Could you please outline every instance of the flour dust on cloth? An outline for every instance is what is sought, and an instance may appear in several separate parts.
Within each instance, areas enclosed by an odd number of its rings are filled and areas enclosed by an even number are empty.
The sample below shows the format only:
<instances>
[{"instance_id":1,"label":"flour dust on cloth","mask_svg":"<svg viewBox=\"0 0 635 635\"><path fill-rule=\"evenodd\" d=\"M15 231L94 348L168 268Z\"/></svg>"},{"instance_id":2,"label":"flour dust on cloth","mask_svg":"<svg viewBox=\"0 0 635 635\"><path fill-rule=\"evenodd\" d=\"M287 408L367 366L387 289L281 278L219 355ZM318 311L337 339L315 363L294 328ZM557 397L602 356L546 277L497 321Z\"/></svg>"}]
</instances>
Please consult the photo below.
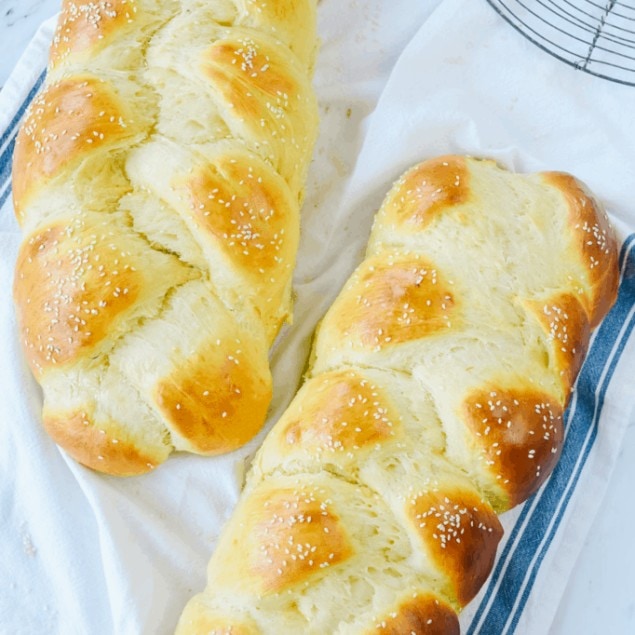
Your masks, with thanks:
<instances>
[{"instance_id":1,"label":"flour dust on cloth","mask_svg":"<svg viewBox=\"0 0 635 635\"><path fill-rule=\"evenodd\" d=\"M630 190L635 167L635 131L626 117L635 110L635 90L580 73L539 50L503 21L485 0L355 0L349 3L324 0L319 5L319 31L322 42L315 81L320 106L321 132L309 178L295 286L297 296L294 325L283 333L272 355L275 396L264 431L248 446L223 458L176 456L153 474L125 480L97 475L74 463L49 440L39 425L41 397L22 360L10 298L14 263L20 237L11 206L10 163L18 121L42 77L53 25L42 28L0 95L0 292L5 299L0 305L0 379L4 395L0 403L0 514L5 532L0 543L0 563L6 584L0 596L0 625L11 633L171 633L186 601L204 586L205 569L220 529L238 499L242 467L297 389L315 325L362 256L372 219L390 185L407 167L428 157L451 153L493 158L515 171L567 170L586 182L608 209L623 241L621 289L617 304L594 337L566 419L566 440L560 464L547 484L525 505L501 517L506 531L492 577L461 618L463 632L472 635L547 633L574 562L605 490L627 425L635 413L635 394L628 382L635 373L635 209Z\"/></svg>"}]
</instances>

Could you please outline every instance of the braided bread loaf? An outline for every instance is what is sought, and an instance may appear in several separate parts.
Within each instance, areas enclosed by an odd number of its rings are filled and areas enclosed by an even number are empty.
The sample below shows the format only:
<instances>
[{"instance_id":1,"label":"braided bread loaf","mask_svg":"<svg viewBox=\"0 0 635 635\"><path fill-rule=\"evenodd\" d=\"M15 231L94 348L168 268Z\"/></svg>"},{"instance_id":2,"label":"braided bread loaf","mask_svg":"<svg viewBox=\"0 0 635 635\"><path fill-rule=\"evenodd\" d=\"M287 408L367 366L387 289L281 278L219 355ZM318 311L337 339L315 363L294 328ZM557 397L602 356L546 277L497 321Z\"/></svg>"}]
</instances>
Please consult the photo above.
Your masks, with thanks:
<instances>
[{"instance_id":1,"label":"braided bread loaf","mask_svg":"<svg viewBox=\"0 0 635 635\"><path fill-rule=\"evenodd\" d=\"M317 109L310 82L315 46L315 0L65 0L51 51L47 85L30 108L17 139L13 173L14 211L26 235L18 258L14 292L27 359L44 392L43 423L53 439L82 464L116 475L138 474L156 467L175 449L211 455L232 450L249 440L263 424L272 391L267 351L291 309L291 276L297 248L302 190L317 130Z\"/></svg>"},{"instance_id":2,"label":"braided bread loaf","mask_svg":"<svg viewBox=\"0 0 635 635\"><path fill-rule=\"evenodd\" d=\"M563 412L588 345L590 330L602 319L616 297L618 279L616 241L605 214L577 180L563 173L514 176L488 161L452 156L424 162L405 173L396 183L376 216L367 254L323 320L316 336L309 377L256 456L242 497L209 564L207 590L190 601L179 621L178 633L286 634L377 633L440 635L459 632L457 614L475 595L489 574L502 533L497 514L525 500L545 481L558 459L563 439Z\"/></svg>"}]
</instances>

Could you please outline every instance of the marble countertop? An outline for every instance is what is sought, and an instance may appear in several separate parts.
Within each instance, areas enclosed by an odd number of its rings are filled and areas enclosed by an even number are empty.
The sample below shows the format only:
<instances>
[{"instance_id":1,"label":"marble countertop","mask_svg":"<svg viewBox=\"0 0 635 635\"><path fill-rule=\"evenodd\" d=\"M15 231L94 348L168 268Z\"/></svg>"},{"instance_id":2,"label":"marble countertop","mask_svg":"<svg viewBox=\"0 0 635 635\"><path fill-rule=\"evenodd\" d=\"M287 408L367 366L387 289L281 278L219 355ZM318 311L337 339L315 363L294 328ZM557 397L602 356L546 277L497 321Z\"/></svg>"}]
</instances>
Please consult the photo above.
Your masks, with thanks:
<instances>
[{"instance_id":1,"label":"marble countertop","mask_svg":"<svg viewBox=\"0 0 635 635\"><path fill-rule=\"evenodd\" d=\"M581 635L628 635L635 632L635 551L631 540L632 528L635 524L635 507L632 503L635 480L635 421L628 430L623 448L610 484L608 493L593 524L569 583L554 623L549 635L569 635L573 633ZM59 9L61 0L0 0L0 88L4 83L41 22L55 14Z\"/></svg>"},{"instance_id":2,"label":"marble countertop","mask_svg":"<svg viewBox=\"0 0 635 635\"><path fill-rule=\"evenodd\" d=\"M61 5L61 0L0 0L0 87L3 86L20 56L42 22L56 13Z\"/></svg>"}]
</instances>

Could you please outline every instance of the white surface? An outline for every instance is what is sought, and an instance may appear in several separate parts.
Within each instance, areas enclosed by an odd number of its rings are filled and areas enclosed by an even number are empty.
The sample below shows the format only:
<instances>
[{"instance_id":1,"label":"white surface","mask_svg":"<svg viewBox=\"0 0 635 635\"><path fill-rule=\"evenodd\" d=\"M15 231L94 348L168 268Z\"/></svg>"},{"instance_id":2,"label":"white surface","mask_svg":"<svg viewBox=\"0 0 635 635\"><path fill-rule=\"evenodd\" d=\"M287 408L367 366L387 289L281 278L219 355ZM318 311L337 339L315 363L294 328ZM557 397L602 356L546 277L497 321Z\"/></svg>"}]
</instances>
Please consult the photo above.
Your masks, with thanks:
<instances>
[{"instance_id":1,"label":"white surface","mask_svg":"<svg viewBox=\"0 0 635 635\"><path fill-rule=\"evenodd\" d=\"M635 515L632 503L635 480L635 426L631 425L628 429L615 471L609 484L608 492L592 525L579 558L569 577L569 582L549 635L566 635L572 633L583 635L630 635L635 632L635 550L631 545Z\"/></svg>"},{"instance_id":2,"label":"white surface","mask_svg":"<svg viewBox=\"0 0 635 635\"><path fill-rule=\"evenodd\" d=\"M320 30L324 41L316 81L321 104L322 131L310 180L304 223L301 257L296 278L297 297L296 324L274 356L277 396L274 410L279 410L295 388L315 320L330 302L346 272L359 257L371 217L389 182L410 162L440 152L459 151L491 154L520 169L564 168L582 176L622 217L635 209L615 168L632 182L635 140L618 126L609 141L601 138L603 110L613 101L613 86L560 66L501 22L484 2L447 0L420 32L416 32L437 2L367 0L347 3L325 0L320 4ZM4 483L0 508L5 529L0 564L20 560L21 569L2 572L7 585L0 590L0 627L11 624L13 632L106 633L169 632L185 599L203 585L204 567L218 529L237 492L237 480L229 468L231 457L220 463L194 457L177 457L150 477L123 481L96 476L66 461L36 426L9 437L21 443L0 445L0 467ZM555 635L607 633L619 635L635 632L635 551L627 540L635 519L630 488L635 479L635 435L632 423L598 519L593 524L577 564L569 580L550 634ZM19 360L0 410L4 428L18 421L37 421L37 391L20 361L10 305L0 305L1 358ZM2 16L6 4L23 9L38 3L36 18L55 11L57 2L0 1L0 47L10 41L13 52L25 45L36 26L24 19L8 27ZM583 113L589 127L600 135L589 142L568 134L569 148L556 133L564 105ZM633 112L635 89L624 88L617 101L617 112ZM0 246L4 264L12 260L17 241L2 233ZM29 495L13 501L6 485L16 475L32 475L30 482L13 482L15 490ZM529 72L516 77L519 68L509 60L510 50L522 56ZM341 209L350 222L324 222L332 209ZM491 63L497 71L475 77L475 67ZM0 268L3 294L10 284L10 269ZM185 515L188 521L175 533L171 520ZM13 56L0 58L4 75ZM11 398L25 389L34 391L21 400ZM531 99L524 99L532 81L537 88ZM63 560L64 574L48 568ZM337 261L335 275L321 275ZM615 156L622 148L625 158L616 166ZM8 219L0 219L0 229L11 229ZM373 111L391 73L378 110ZM525 630L526 635L540 635L544 631ZM47 469L28 468L45 462ZM109 595L113 606L103 605ZM129 590L119 587L127 579Z\"/></svg>"},{"instance_id":3,"label":"white surface","mask_svg":"<svg viewBox=\"0 0 635 635\"><path fill-rule=\"evenodd\" d=\"M59 9L62 0L0 0L0 87L2 87L28 43L42 22L56 13Z\"/></svg>"}]
</instances>

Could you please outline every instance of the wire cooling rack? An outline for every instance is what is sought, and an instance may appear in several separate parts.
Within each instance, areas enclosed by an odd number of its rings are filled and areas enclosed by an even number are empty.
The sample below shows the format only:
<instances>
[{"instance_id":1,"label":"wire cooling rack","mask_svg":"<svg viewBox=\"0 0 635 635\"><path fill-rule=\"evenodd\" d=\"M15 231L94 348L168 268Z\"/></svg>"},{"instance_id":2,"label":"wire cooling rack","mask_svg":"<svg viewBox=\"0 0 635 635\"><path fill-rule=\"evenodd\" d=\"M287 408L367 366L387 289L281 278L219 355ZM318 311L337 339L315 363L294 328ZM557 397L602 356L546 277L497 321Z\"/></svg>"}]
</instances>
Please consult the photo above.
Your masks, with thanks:
<instances>
[{"instance_id":1,"label":"wire cooling rack","mask_svg":"<svg viewBox=\"0 0 635 635\"><path fill-rule=\"evenodd\" d=\"M635 86L635 0L486 0L490 5L508 22L527 38L549 54L582 71L619 83Z\"/></svg>"}]
</instances>

